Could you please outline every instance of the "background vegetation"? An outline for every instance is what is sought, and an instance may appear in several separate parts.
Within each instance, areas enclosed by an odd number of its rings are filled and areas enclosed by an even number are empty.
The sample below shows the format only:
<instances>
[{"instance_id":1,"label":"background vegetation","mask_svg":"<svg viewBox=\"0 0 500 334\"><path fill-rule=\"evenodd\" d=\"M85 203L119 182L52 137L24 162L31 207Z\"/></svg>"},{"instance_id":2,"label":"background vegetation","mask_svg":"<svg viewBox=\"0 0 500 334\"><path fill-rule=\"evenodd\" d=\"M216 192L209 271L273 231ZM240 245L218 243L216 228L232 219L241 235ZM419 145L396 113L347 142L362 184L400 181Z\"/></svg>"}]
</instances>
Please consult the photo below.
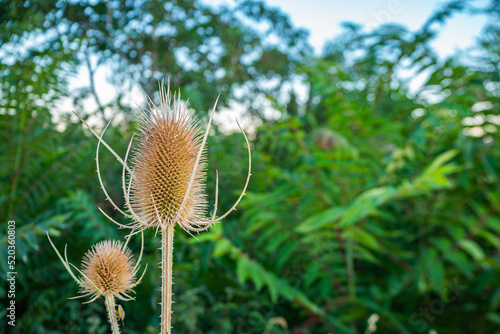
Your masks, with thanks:
<instances>
[{"instance_id":1,"label":"background vegetation","mask_svg":"<svg viewBox=\"0 0 500 334\"><path fill-rule=\"evenodd\" d=\"M500 333L500 174L499 126L500 122L500 2L492 0L483 11L464 1L450 1L438 9L417 32L389 23L367 32L354 23L345 24L343 34L329 42L320 57L314 56L305 31L295 28L285 14L257 1L242 1L234 8L215 9L197 1L16 1L0 2L0 151L0 213L2 228L6 232L8 219L17 221L17 333L106 333L108 329L102 300L87 305L66 298L77 295L76 287L46 240L46 230L61 250L67 242L70 260L77 264L89 246L103 239L122 238L126 235L100 214L97 207L112 211L100 189L95 172L95 140L61 104L68 101L99 128L114 115L118 115L106 135L108 143L123 155L134 127L136 107L126 102L134 86L151 95L157 90L157 80L168 76L174 88L179 88L204 121L219 91L223 107L236 101L246 107L253 129L253 176L248 193L238 210L196 240L178 232L174 263L175 283L174 328L177 333L370 333L367 321L372 314L379 314L376 333ZM220 213L231 206L246 176L246 156L242 134L215 132L209 137L209 194L214 194L214 169L220 170ZM157 333L159 309L158 241L150 230L146 235L145 260L150 267L134 301L125 304L125 333ZM489 21L473 49L441 60L429 45L449 17L457 13L488 15ZM120 187L121 166L109 153L101 151L102 173L113 201L123 203ZM106 67L118 97L105 105L100 101L95 86L96 67ZM290 84L300 79L309 86L308 101L299 104ZM82 67L89 76L90 86L76 89L67 84ZM412 91L402 71L410 71L412 77L426 73L426 82ZM0 233L1 273L6 274L6 233ZM280 112L276 118L264 112L269 105ZM3 306L0 332L7 330ZM137 238L130 243L137 253L140 243ZM0 297L6 301L6 289L0 286Z\"/></svg>"}]
</instances>

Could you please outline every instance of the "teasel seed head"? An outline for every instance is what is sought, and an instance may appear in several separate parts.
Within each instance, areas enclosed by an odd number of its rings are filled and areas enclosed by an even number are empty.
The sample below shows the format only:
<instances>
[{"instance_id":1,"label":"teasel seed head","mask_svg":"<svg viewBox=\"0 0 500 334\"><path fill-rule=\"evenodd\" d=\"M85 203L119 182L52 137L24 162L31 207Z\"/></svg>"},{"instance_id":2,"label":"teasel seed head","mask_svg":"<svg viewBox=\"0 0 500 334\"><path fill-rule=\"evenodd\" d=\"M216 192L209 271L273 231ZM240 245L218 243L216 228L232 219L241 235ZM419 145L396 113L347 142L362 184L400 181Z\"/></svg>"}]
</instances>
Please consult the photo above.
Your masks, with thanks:
<instances>
[{"instance_id":1,"label":"teasel seed head","mask_svg":"<svg viewBox=\"0 0 500 334\"><path fill-rule=\"evenodd\" d=\"M82 271L68 261L65 246L64 257L60 254L47 233L48 240L65 268L80 288L82 294L73 298L92 297L87 303L92 302L101 296L107 298L116 297L121 300L127 301L135 299L127 294L141 282L147 269L147 263L140 278L136 278L140 267L144 246L144 237L141 233L141 251L138 259L135 265L131 252L127 247L128 241L124 244L118 241L104 241L92 246L90 250L84 255L82 262ZM79 279L73 272L72 268L76 270L81 276Z\"/></svg>"},{"instance_id":2,"label":"teasel seed head","mask_svg":"<svg viewBox=\"0 0 500 334\"><path fill-rule=\"evenodd\" d=\"M180 98L171 102L169 93L161 94L160 109L150 104L150 112L143 114L140 124L139 139L132 156L132 167L135 171L132 179L131 191L130 195L132 208L146 226L164 227L168 224L178 223L182 226L192 226L205 219L204 215L207 207L207 202L205 190L206 179L205 166L205 152L201 152L200 160L197 165L198 152L202 149L203 133L192 111L188 110L186 103L181 103ZM192 178L192 186L188 187Z\"/></svg>"},{"instance_id":3,"label":"teasel seed head","mask_svg":"<svg viewBox=\"0 0 500 334\"><path fill-rule=\"evenodd\" d=\"M47 231L47 236L49 241L65 268L81 289L81 295L73 298L79 298L91 296L90 300L83 303L89 303L94 301L101 296L104 296L106 308L111 329L113 334L120 334L115 302L115 297L124 300L130 300L135 299L127 295L134 287L138 285L144 276L148 265L141 276L137 281L136 277L142 257L144 245L144 237L142 233L141 238L141 251L139 259L135 265L131 252L127 247L128 241L124 244L117 241L103 241L93 246L84 256L82 262L82 271L68 261L65 246L64 259L52 242ZM72 267L83 277L77 278L70 267ZM122 313L118 312L121 318Z\"/></svg>"},{"instance_id":4,"label":"teasel seed head","mask_svg":"<svg viewBox=\"0 0 500 334\"><path fill-rule=\"evenodd\" d=\"M128 248L124 248L121 242L117 241L102 241L93 246L84 256L82 262L82 271L85 276L80 280L83 284L82 291L85 294L90 294L95 296L101 293L105 296L112 296L120 299L129 298L127 294L132 290L136 282L136 276L135 267L131 252Z\"/></svg>"},{"instance_id":5,"label":"teasel seed head","mask_svg":"<svg viewBox=\"0 0 500 334\"><path fill-rule=\"evenodd\" d=\"M156 106L149 98L148 102L149 108L148 112L143 111L139 123L138 143L132 151L131 166L127 162L134 138L133 134L126 154L123 160L102 138L111 120L99 136L82 118L75 114L90 130L98 139L96 158L98 178L106 198L117 211L133 221L128 225L119 223L110 217L106 212L99 208L104 215L118 226L134 230L131 235L136 234L150 227L163 230L172 225L177 224L189 233L207 230L211 225L223 219L234 210L245 194L251 175L251 153L250 144L246 135L236 121L245 138L248 151L248 172L246 181L240 196L227 212L216 218L218 199L218 173L216 179L216 186L214 210L210 218L203 218L207 205L205 190L206 172L205 145L217 103L217 100L212 111L204 134L197 119L186 103L181 103L180 94L172 101L169 89L160 84L160 105ZM122 179L122 186L127 213L117 206L107 192L100 175L99 160L99 149L101 144L105 146L123 166Z\"/></svg>"}]
</instances>

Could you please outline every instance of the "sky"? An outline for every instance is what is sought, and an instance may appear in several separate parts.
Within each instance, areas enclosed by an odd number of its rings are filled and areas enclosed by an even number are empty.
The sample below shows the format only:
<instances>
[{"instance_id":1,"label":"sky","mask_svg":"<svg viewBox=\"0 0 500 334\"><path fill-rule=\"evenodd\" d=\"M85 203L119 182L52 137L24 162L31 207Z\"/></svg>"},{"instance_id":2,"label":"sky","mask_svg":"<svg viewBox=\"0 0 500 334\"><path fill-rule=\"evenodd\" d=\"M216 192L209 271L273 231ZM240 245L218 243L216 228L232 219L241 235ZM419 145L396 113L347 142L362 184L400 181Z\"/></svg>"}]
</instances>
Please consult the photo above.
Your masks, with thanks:
<instances>
[{"instance_id":1,"label":"sky","mask_svg":"<svg viewBox=\"0 0 500 334\"><path fill-rule=\"evenodd\" d=\"M325 42L338 35L341 31L341 22L348 21L361 24L369 30L381 24L389 22L403 24L411 30L417 30L434 11L442 5L445 1L433 0L309 0L266 0L267 5L278 7L284 12L288 14L295 26L305 28L310 31L310 42L319 55ZM486 18L482 16L471 17L466 15L456 15L448 21L441 34L432 44L441 56L451 55L458 49L466 48L472 44L486 22ZM216 7L222 4L233 6L234 0L201 0L203 2ZM477 0L471 2L481 7L487 4L488 0Z\"/></svg>"}]
</instances>

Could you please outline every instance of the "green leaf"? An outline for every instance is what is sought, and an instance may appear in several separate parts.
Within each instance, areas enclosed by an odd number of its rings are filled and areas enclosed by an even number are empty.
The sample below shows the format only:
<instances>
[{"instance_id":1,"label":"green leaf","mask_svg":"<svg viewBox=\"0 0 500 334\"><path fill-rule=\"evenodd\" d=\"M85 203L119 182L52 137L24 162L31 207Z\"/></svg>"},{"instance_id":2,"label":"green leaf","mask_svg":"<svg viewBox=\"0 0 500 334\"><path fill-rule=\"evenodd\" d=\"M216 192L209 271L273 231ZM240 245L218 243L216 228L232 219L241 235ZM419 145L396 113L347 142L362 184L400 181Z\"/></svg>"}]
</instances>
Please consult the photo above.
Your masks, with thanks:
<instances>
[{"instance_id":1,"label":"green leaf","mask_svg":"<svg viewBox=\"0 0 500 334\"><path fill-rule=\"evenodd\" d=\"M498 234L500 234L500 218L494 217L490 217L486 222L486 226L493 230Z\"/></svg>"},{"instance_id":2,"label":"green leaf","mask_svg":"<svg viewBox=\"0 0 500 334\"><path fill-rule=\"evenodd\" d=\"M483 238L496 248L499 249L500 249L500 238L494 234L486 230L478 230L476 233L477 235Z\"/></svg>"},{"instance_id":3,"label":"green leaf","mask_svg":"<svg viewBox=\"0 0 500 334\"><path fill-rule=\"evenodd\" d=\"M337 220L342 214L346 209L343 207L334 207L308 218L301 224L296 228L296 232L301 233L308 233L329 225Z\"/></svg>"},{"instance_id":4,"label":"green leaf","mask_svg":"<svg viewBox=\"0 0 500 334\"><path fill-rule=\"evenodd\" d=\"M273 251L273 252L280 248L284 242L285 242L290 239L290 234L286 232L282 232L277 234L272 238L270 239L268 245L267 243L266 247L269 251Z\"/></svg>"},{"instance_id":5,"label":"green leaf","mask_svg":"<svg viewBox=\"0 0 500 334\"><path fill-rule=\"evenodd\" d=\"M444 279L444 268L441 261L439 261L437 253L435 249L431 248L425 248L422 252L422 259L424 263L424 267L432 287L433 287L434 291L438 293L442 292L442 290Z\"/></svg>"},{"instance_id":6,"label":"green leaf","mask_svg":"<svg viewBox=\"0 0 500 334\"><path fill-rule=\"evenodd\" d=\"M250 261L247 257L241 256L243 257L238 258L237 263L237 276L239 281L243 284L245 283L250 274L251 269L252 267Z\"/></svg>"},{"instance_id":7,"label":"green leaf","mask_svg":"<svg viewBox=\"0 0 500 334\"><path fill-rule=\"evenodd\" d=\"M363 229L355 226L354 226L347 229L348 233L353 233L351 234L353 235L349 237L357 241L362 245L371 249L380 251L381 247L379 243L375 237L374 236Z\"/></svg>"},{"instance_id":8,"label":"green leaf","mask_svg":"<svg viewBox=\"0 0 500 334\"><path fill-rule=\"evenodd\" d=\"M21 259L25 262L28 262L28 247L26 243L21 239L19 238L15 238L17 239L16 243L16 247L17 253Z\"/></svg>"},{"instance_id":9,"label":"green leaf","mask_svg":"<svg viewBox=\"0 0 500 334\"><path fill-rule=\"evenodd\" d=\"M474 259L477 261L480 261L484 259L485 255L483 251L479 245L475 242L471 240L467 239L461 239L458 244Z\"/></svg>"},{"instance_id":10,"label":"green leaf","mask_svg":"<svg viewBox=\"0 0 500 334\"><path fill-rule=\"evenodd\" d=\"M451 252L447 251L443 253L443 254L445 258L457 267L457 269L469 279L473 277L473 272L472 263L463 252L459 251Z\"/></svg>"},{"instance_id":11,"label":"green leaf","mask_svg":"<svg viewBox=\"0 0 500 334\"><path fill-rule=\"evenodd\" d=\"M222 256L231 251L232 247L232 244L226 239L221 239L216 242L213 252L213 257L216 258Z\"/></svg>"},{"instance_id":12,"label":"green leaf","mask_svg":"<svg viewBox=\"0 0 500 334\"><path fill-rule=\"evenodd\" d=\"M251 264L250 277L254 283L256 287L257 291L260 291L264 283L265 278L265 274L261 266L252 261L250 262Z\"/></svg>"},{"instance_id":13,"label":"green leaf","mask_svg":"<svg viewBox=\"0 0 500 334\"><path fill-rule=\"evenodd\" d=\"M495 312L491 312L486 314L486 319L495 324L499 326L500 326L500 314L494 313Z\"/></svg>"},{"instance_id":14,"label":"green leaf","mask_svg":"<svg viewBox=\"0 0 500 334\"><path fill-rule=\"evenodd\" d=\"M0 245L0 256L2 256L2 259L7 259L8 257L8 251L7 247L1 244ZM7 267L7 261L3 260L1 261L0 262L0 268L3 274L7 273L8 272Z\"/></svg>"},{"instance_id":15,"label":"green leaf","mask_svg":"<svg viewBox=\"0 0 500 334\"><path fill-rule=\"evenodd\" d=\"M455 149L454 150L450 150L440 155L427 167L423 173L423 175L426 175L435 173L435 172L439 170L437 169L447 162L453 158L457 155L459 151Z\"/></svg>"},{"instance_id":16,"label":"green leaf","mask_svg":"<svg viewBox=\"0 0 500 334\"><path fill-rule=\"evenodd\" d=\"M367 216L376 208L381 205L389 201L394 198L397 193L396 189L392 187L381 187L368 190L357 197L348 207L346 211L343 215L341 220L337 226L344 227L350 225L358 221Z\"/></svg>"},{"instance_id":17,"label":"green leaf","mask_svg":"<svg viewBox=\"0 0 500 334\"><path fill-rule=\"evenodd\" d=\"M287 290L282 288L286 288L286 285L282 285L275 276L271 273L266 273L264 277L265 277L266 286L268 287L272 302L276 304L278 297L280 288L284 289L281 291L282 293Z\"/></svg>"},{"instance_id":18,"label":"green leaf","mask_svg":"<svg viewBox=\"0 0 500 334\"><path fill-rule=\"evenodd\" d=\"M454 164L443 165L457 155L458 150L450 150L437 157L409 187L409 189L407 184L405 191L410 193L415 192L433 190L451 187L452 183L445 176L457 171L458 167Z\"/></svg>"},{"instance_id":19,"label":"green leaf","mask_svg":"<svg viewBox=\"0 0 500 334\"><path fill-rule=\"evenodd\" d=\"M493 293L491 294L490 301L490 309L492 310L496 310L500 305L500 289L498 289Z\"/></svg>"}]
</instances>

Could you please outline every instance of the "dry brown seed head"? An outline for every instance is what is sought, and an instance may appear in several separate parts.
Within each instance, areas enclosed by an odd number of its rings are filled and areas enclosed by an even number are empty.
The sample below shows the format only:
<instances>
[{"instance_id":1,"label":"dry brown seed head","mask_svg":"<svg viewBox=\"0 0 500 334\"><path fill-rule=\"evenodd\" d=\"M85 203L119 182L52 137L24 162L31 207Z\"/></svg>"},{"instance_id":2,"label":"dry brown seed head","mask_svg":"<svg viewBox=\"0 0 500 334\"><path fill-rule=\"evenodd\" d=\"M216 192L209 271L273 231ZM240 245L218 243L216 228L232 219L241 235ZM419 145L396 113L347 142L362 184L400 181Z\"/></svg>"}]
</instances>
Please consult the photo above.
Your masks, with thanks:
<instances>
[{"instance_id":1,"label":"dry brown seed head","mask_svg":"<svg viewBox=\"0 0 500 334\"><path fill-rule=\"evenodd\" d=\"M204 215L207 205L205 190L205 160L204 155L196 169L192 185L183 208L182 205L196 162L198 152L201 146L203 134L194 115L180 99L175 100L171 103L169 93L161 93L160 109L150 104L151 109L149 115L144 113L140 125L139 142L132 156L132 167L135 171L132 183L130 196L132 208L146 226L165 227L169 224L179 223L184 226L193 226L197 222L205 220Z\"/></svg>"},{"instance_id":2,"label":"dry brown seed head","mask_svg":"<svg viewBox=\"0 0 500 334\"><path fill-rule=\"evenodd\" d=\"M134 263L130 249L123 249L122 243L118 241L104 241L96 244L84 255L82 262L82 271L105 296L112 296L120 298L125 294L132 289L135 283ZM81 281L85 287L83 293L90 294L98 295L99 293L88 279L82 278Z\"/></svg>"}]
</instances>

